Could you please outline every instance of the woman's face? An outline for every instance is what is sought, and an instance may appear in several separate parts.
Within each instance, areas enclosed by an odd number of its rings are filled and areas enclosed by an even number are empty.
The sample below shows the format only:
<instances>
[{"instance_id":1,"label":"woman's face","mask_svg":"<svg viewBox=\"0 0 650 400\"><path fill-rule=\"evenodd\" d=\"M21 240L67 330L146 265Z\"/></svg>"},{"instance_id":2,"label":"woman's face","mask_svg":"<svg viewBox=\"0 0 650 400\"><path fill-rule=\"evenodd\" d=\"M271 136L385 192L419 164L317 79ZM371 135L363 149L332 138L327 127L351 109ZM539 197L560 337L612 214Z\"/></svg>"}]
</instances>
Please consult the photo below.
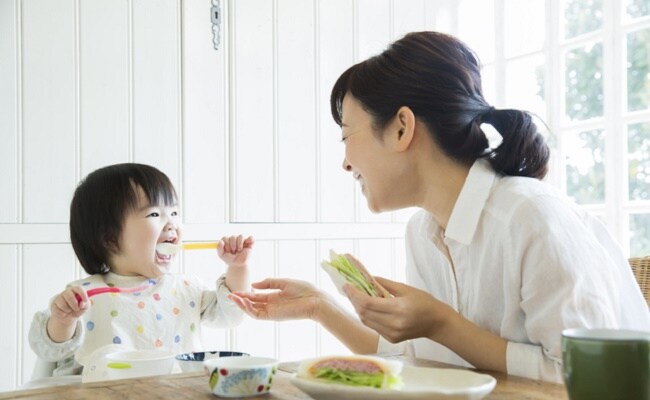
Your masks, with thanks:
<instances>
[{"instance_id":1,"label":"woman's face","mask_svg":"<svg viewBox=\"0 0 650 400\"><path fill-rule=\"evenodd\" d=\"M177 243L181 239L180 220L178 206L150 205L142 189L138 187L138 206L136 210L128 214L124 222L119 241L119 251L110 256L109 265L112 272L122 275L141 276L149 278L156 278L168 272L174 256L160 254L156 250L156 244L164 242Z\"/></svg>"},{"instance_id":2,"label":"woman's face","mask_svg":"<svg viewBox=\"0 0 650 400\"><path fill-rule=\"evenodd\" d=\"M404 207L398 199L400 195L399 174L404 171L399 165L395 155L387 141L382 140L373 130L371 117L354 97L348 93L344 98L342 104L342 140L345 146L345 157L343 161L343 168L351 173L361 186L361 191L366 198L369 209L373 212L380 212ZM390 124L386 129L391 129Z\"/></svg>"}]
</instances>

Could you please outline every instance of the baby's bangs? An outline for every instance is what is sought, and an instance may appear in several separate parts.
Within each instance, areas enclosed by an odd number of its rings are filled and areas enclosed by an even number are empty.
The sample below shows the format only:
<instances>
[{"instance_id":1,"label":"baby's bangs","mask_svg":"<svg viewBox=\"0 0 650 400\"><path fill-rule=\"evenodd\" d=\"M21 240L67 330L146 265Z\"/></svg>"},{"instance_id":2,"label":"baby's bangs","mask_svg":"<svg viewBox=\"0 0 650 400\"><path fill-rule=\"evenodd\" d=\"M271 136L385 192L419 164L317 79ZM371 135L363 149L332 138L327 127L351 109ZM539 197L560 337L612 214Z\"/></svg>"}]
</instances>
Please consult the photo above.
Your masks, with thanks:
<instances>
[{"instance_id":1,"label":"baby's bangs","mask_svg":"<svg viewBox=\"0 0 650 400\"><path fill-rule=\"evenodd\" d=\"M176 206L178 202L177 195L173 185L166 175L154 168L149 168L145 169L141 169L139 174L135 174L131 179L134 184L142 189L147 199L151 205L170 206ZM137 190L134 186L133 191Z\"/></svg>"},{"instance_id":2,"label":"baby's bangs","mask_svg":"<svg viewBox=\"0 0 650 400\"><path fill-rule=\"evenodd\" d=\"M168 206L168 207L177 205L177 196L174 188L170 181L164 177L152 177L155 179L148 179L139 184L142 188L151 205Z\"/></svg>"}]
</instances>

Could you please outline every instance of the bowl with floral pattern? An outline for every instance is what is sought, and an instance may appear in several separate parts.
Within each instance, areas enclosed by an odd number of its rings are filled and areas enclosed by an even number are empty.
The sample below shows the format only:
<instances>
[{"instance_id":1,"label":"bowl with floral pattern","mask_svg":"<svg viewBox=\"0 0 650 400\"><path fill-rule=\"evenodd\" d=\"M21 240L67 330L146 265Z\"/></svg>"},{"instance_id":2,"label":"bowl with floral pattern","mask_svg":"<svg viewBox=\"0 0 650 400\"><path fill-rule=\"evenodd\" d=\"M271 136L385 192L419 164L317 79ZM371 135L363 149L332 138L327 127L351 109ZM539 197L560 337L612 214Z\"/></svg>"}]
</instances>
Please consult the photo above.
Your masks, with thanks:
<instances>
[{"instance_id":1,"label":"bowl with floral pattern","mask_svg":"<svg viewBox=\"0 0 650 400\"><path fill-rule=\"evenodd\" d=\"M264 394L270 391L274 376L277 370L278 362L276 359L264 357L248 356L250 357L227 357L215 358L204 361L203 364L209 376L209 386L213 394L222 397L234 398L255 396Z\"/></svg>"},{"instance_id":2,"label":"bowl with floral pattern","mask_svg":"<svg viewBox=\"0 0 650 400\"><path fill-rule=\"evenodd\" d=\"M176 360L181 369L182 372L196 372L204 370L203 362L210 359L224 357L245 357L251 355L247 353L235 351L207 351L203 352L195 352L180 354L176 356Z\"/></svg>"}]
</instances>

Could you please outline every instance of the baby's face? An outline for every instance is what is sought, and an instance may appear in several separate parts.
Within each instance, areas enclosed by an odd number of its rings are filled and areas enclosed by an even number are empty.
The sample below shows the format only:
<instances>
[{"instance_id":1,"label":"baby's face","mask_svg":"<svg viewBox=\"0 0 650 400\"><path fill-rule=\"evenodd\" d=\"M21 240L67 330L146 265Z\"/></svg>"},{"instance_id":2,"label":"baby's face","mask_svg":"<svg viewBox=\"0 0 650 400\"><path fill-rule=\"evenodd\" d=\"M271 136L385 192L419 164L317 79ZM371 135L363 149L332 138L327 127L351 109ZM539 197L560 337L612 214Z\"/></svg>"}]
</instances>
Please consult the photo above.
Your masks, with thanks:
<instances>
[{"instance_id":1,"label":"baby's face","mask_svg":"<svg viewBox=\"0 0 650 400\"><path fill-rule=\"evenodd\" d=\"M133 275L154 278L161 276L169 271L174 256L162 254L155 250L158 243L167 242L175 243L181 241L181 232L179 210L177 205L172 206L154 205L150 204L142 189L138 188L138 208L126 216L119 242L120 251L112 256L109 262L112 272L122 275Z\"/></svg>"}]
</instances>

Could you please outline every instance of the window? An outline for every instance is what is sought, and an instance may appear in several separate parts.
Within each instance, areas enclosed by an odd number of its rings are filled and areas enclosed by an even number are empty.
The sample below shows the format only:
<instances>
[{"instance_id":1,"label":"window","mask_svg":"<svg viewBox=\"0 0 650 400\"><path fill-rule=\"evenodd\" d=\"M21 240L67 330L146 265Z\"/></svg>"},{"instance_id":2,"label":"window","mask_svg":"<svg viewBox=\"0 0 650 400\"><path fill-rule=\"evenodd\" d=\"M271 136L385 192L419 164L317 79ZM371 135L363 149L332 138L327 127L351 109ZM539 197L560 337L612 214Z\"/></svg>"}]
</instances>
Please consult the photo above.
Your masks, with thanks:
<instances>
[{"instance_id":1,"label":"window","mask_svg":"<svg viewBox=\"0 0 650 400\"><path fill-rule=\"evenodd\" d=\"M457 5L458 36L465 41L478 53L483 65L484 90L487 100L496 106L526 109L544 121L539 127L546 133L552 148L551 168L547 180L591 212L600 217L630 256L650 255L650 0L607 1L603 0L463 0Z\"/></svg>"}]
</instances>

